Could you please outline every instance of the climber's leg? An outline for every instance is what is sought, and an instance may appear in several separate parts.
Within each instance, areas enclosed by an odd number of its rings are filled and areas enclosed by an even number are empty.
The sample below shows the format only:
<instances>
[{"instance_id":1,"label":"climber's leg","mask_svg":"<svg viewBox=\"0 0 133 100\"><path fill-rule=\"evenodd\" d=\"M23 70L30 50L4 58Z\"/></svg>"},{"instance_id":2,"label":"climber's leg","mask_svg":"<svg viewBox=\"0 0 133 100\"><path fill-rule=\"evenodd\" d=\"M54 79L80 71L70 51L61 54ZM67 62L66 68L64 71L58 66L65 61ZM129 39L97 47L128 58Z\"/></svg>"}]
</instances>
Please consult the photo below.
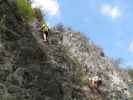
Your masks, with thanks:
<instances>
[{"instance_id":1,"label":"climber's leg","mask_svg":"<svg viewBox=\"0 0 133 100\"><path fill-rule=\"evenodd\" d=\"M47 40L46 35L47 34L43 33L43 41L46 42Z\"/></svg>"},{"instance_id":2,"label":"climber's leg","mask_svg":"<svg viewBox=\"0 0 133 100\"><path fill-rule=\"evenodd\" d=\"M45 32L46 37L46 41L48 41L48 31Z\"/></svg>"}]
</instances>

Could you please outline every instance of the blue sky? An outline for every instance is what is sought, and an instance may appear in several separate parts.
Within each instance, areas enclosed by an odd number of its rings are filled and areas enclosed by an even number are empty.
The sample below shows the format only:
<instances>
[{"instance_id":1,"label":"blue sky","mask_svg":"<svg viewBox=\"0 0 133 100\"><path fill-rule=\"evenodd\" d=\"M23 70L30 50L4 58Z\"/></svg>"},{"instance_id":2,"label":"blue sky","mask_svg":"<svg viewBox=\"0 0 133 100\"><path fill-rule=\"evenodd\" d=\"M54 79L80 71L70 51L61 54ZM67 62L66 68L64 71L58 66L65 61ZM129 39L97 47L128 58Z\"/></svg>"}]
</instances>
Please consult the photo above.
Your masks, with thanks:
<instances>
[{"instance_id":1,"label":"blue sky","mask_svg":"<svg viewBox=\"0 0 133 100\"><path fill-rule=\"evenodd\" d=\"M74 30L82 32L84 35L88 37L98 45L101 46L106 54L107 55L114 58L121 58L123 59L125 64L128 65L133 66L133 27L132 29L133 23L133 0L42 0L42 1L49 2L48 5L52 4L49 7L48 14L46 17L47 20L50 25L54 25L58 23L62 23L66 26L71 26ZM46 12L48 8L44 8ZM51 13L49 15L49 12L53 12Z\"/></svg>"}]
</instances>

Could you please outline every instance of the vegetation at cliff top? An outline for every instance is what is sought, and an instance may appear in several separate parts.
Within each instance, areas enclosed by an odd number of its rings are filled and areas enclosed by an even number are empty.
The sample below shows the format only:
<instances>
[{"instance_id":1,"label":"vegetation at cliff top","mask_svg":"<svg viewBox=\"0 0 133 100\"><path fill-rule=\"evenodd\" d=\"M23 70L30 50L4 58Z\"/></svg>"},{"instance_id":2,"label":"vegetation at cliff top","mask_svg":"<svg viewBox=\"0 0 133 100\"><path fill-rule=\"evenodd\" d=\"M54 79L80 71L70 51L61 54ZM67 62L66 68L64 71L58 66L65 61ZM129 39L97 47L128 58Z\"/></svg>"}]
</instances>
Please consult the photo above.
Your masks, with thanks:
<instances>
[{"instance_id":1,"label":"vegetation at cliff top","mask_svg":"<svg viewBox=\"0 0 133 100\"><path fill-rule=\"evenodd\" d=\"M32 8L30 3L26 0L16 0L16 3L18 8L20 12L21 14L22 12L22 14L25 18L27 21L33 21L35 17L34 17Z\"/></svg>"}]
</instances>

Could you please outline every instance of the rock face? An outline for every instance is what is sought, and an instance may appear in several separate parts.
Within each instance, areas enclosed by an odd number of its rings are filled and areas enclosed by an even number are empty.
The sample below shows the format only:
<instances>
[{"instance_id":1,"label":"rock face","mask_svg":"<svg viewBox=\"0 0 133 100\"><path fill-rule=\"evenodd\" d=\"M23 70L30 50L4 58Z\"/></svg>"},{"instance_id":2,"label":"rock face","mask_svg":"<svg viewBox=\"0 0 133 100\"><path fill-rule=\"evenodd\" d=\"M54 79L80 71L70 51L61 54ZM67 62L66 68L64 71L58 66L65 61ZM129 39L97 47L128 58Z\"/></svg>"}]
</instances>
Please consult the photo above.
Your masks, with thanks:
<instances>
[{"instance_id":1,"label":"rock face","mask_svg":"<svg viewBox=\"0 0 133 100\"><path fill-rule=\"evenodd\" d=\"M39 33L34 33L29 24L26 22L18 11L14 2L9 0L0 0L0 100L128 100L131 96L130 92L128 89L128 81L130 78L127 73L121 71L115 68L114 62L104 54L102 50L89 41L88 41L82 36L78 33L69 31L67 30L51 29L51 32L49 34L49 44L42 42L42 38L40 37ZM101 76L104 86L100 87L100 91L93 90L88 87L88 79L96 75Z\"/></svg>"}]
</instances>

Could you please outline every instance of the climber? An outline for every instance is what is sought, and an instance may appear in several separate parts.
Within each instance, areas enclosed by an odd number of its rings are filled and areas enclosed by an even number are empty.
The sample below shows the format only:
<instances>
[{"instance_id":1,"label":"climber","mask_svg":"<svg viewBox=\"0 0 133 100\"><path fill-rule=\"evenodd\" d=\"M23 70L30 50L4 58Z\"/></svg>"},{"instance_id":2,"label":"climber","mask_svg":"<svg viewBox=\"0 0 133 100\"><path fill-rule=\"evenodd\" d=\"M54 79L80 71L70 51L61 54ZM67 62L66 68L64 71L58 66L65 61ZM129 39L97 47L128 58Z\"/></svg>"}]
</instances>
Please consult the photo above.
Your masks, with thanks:
<instances>
[{"instance_id":1,"label":"climber","mask_svg":"<svg viewBox=\"0 0 133 100\"><path fill-rule=\"evenodd\" d=\"M99 90L99 88L102 84L102 81L100 77L96 76L95 76L91 78L89 78L89 80L88 84L90 88L94 89Z\"/></svg>"},{"instance_id":2,"label":"climber","mask_svg":"<svg viewBox=\"0 0 133 100\"><path fill-rule=\"evenodd\" d=\"M36 32L40 32L41 22L41 21L38 17L35 21L34 26L34 28Z\"/></svg>"},{"instance_id":3,"label":"climber","mask_svg":"<svg viewBox=\"0 0 133 100\"><path fill-rule=\"evenodd\" d=\"M48 37L49 29L46 23L44 22L42 13L40 9L36 8L34 8L33 11L33 13L36 19L35 26L35 31L40 32L41 32L42 37L43 35L43 40L44 42L48 42Z\"/></svg>"},{"instance_id":4,"label":"climber","mask_svg":"<svg viewBox=\"0 0 133 100\"><path fill-rule=\"evenodd\" d=\"M43 40L44 42L48 42L48 34L49 30L47 25L45 24L47 23L41 25L41 29L40 30L43 35Z\"/></svg>"}]
</instances>

